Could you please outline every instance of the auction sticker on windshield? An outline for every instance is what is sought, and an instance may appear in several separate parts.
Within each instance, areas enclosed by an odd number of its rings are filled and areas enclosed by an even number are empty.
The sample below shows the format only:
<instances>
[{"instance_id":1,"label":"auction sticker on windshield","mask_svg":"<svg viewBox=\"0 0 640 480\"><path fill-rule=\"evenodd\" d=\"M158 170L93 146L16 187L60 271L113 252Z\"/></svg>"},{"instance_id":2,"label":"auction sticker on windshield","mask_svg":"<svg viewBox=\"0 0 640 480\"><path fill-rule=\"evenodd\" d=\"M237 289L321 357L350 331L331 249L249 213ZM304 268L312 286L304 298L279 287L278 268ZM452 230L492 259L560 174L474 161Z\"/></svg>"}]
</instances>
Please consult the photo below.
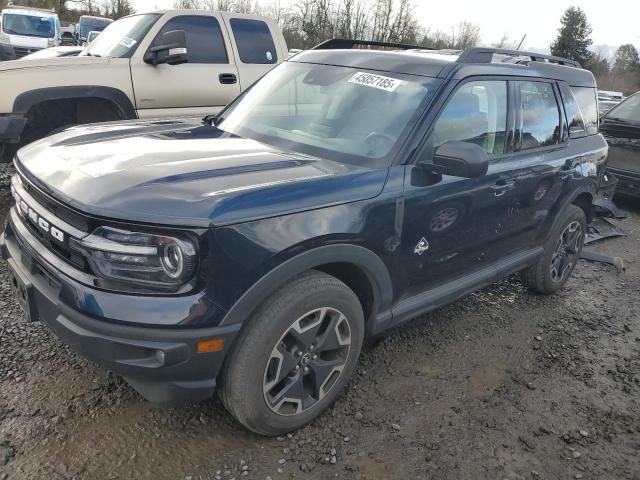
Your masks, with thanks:
<instances>
[{"instance_id":1,"label":"auction sticker on windshield","mask_svg":"<svg viewBox=\"0 0 640 480\"><path fill-rule=\"evenodd\" d=\"M136 40L132 39L128 37L123 37L119 42L119 44L126 48L131 48L137 43Z\"/></svg>"},{"instance_id":2,"label":"auction sticker on windshield","mask_svg":"<svg viewBox=\"0 0 640 480\"><path fill-rule=\"evenodd\" d=\"M397 87L405 83L401 80L364 72L358 72L347 82L379 89L391 92L395 91Z\"/></svg>"}]
</instances>

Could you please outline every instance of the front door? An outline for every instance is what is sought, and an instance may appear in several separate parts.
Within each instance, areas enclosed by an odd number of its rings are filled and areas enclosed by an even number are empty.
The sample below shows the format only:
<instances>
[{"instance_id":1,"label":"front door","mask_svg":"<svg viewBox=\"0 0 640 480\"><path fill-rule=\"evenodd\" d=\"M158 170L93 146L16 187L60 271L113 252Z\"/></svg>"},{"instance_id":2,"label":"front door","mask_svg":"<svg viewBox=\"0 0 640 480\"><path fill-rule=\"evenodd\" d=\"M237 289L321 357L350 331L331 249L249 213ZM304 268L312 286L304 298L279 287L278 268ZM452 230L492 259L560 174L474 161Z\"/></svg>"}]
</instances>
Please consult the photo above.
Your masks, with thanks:
<instances>
[{"instance_id":1,"label":"front door","mask_svg":"<svg viewBox=\"0 0 640 480\"><path fill-rule=\"evenodd\" d=\"M484 148L490 158L489 170L485 176L471 179L431 174L425 166L408 166L406 171L402 247L402 260L406 277L405 298L492 265L497 259L518 250L518 246L505 235L512 225L514 201L522 175L520 164L511 151L510 134L514 120L509 108L510 87L506 81L494 80L478 80L465 83L451 95L445 108L428 135L425 147L433 154L441 145L455 140L474 143Z\"/></svg>"},{"instance_id":2,"label":"front door","mask_svg":"<svg viewBox=\"0 0 640 480\"><path fill-rule=\"evenodd\" d=\"M141 118L178 115L199 116L216 112L226 105L240 93L240 81L229 39L226 34L219 14L198 15L194 14L173 16L160 28L150 46L151 48L162 33L182 29L186 35L188 54L188 63L177 65L152 65L145 63L143 59L145 51L138 51L131 61L131 72L138 113Z\"/></svg>"}]
</instances>

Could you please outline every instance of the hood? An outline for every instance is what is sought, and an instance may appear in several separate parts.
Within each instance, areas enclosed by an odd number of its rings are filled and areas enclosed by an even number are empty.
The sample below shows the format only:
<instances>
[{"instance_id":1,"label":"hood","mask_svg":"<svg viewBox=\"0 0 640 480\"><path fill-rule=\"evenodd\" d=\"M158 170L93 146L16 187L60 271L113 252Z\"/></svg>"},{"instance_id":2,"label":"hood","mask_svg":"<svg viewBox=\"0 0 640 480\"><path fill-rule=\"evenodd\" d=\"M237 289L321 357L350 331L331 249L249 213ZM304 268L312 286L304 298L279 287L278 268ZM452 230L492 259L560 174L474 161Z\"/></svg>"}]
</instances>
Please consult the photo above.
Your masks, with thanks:
<instances>
[{"instance_id":1,"label":"hood","mask_svg":"<svg viewBox=\"0 0 640 480\"><path fill-rule=\"evenodd\" d=\"M47 193L76 209L92 215L122 220L176 225L203 226L234 223L371 198L380 194L386 180L387 169L370 169L282 151L261 143L229 134L204 123L177 121L134 121L75 127L34 143L19 151L17 165L21 172Z\"/></svg>"},{"instance_id":2,"label":"hood","mask_svg":"<svg viewBox=\"0 0 640 480\"><path fill-rule=\"evenodd\" d=\"M37 59L23 59L0 62L0 73L4 71L20 70L38 68L58 67L67 68L75 66L86 66L108 64L111 59L107 58L84 56L77 56L75 57L56 57Z\"/></svg>"}]
</instances>

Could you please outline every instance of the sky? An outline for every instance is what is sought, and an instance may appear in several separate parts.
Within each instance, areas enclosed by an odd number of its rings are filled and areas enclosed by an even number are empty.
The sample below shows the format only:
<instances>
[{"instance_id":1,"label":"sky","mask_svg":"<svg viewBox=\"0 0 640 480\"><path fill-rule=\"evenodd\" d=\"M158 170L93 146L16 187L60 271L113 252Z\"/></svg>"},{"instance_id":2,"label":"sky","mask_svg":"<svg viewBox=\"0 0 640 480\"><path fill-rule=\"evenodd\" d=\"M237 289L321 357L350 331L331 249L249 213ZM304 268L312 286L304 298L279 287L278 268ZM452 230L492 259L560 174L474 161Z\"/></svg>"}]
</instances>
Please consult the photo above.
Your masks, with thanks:
<instances>
[{"instance_id":1,"label":"sky","mask_svg":"<svg viewBox=\"0 0 640 480\"><path fill-rule=\"evenodd\" d=\"M632 43L640 49L640 1L636 0L538 0L525 2L521 0L458 0L454 2L438 0L415 0L416 12L422 25L433 30L449 31L462 20L467 20L480 26L483 44L489 44L499 41L505 32L510 38L519 41L526 32L527 36L523 44L523 49L532 49L538 51L545 51L556 36L562 13L570 6L579 6L584 10L593 29L592 37L595 47L604 46L605 54L621 44ZM134 5L139 12L157 8L171 8L174 0L133 0ZM295 0L281 0L283 5L295 3Z\"/></svg>"}]
</instances>

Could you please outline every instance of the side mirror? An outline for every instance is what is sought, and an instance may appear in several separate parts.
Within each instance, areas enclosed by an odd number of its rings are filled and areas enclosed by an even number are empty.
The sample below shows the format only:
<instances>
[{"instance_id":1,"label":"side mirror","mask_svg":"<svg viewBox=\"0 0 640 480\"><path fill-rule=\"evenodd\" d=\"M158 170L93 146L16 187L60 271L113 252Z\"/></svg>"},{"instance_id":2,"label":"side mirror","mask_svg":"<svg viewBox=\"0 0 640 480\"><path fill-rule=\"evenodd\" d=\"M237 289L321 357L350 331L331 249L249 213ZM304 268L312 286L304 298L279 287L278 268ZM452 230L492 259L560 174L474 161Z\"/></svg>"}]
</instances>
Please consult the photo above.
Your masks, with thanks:
<instances>
[{"instance_id":1,"label":"side mirror","mask_svg":"<svg viewBox=\"0 0 640 480\"><path fill-rule=\"evenodd\" d=\"M177 65L188 62L188 53L186 39L186 33L182 30L177 30L164 33L157 38L154 45L146 53L144 57L144 62L154 65L162 64Z\"/></svg>"},{"instance_id":2,"label":"side mirror","mask_svg":"<svg viewBox=\"0 0 640 480\"><path fill-rule=\"evenodd\" d=\"M436 151L433 159L432 170L437 173L458 177L473 178L483 176L487 173L489 162L489 158L485 150L476 144L465 142L449 142L440 146Z\"/></svg>"}]
</instances>

